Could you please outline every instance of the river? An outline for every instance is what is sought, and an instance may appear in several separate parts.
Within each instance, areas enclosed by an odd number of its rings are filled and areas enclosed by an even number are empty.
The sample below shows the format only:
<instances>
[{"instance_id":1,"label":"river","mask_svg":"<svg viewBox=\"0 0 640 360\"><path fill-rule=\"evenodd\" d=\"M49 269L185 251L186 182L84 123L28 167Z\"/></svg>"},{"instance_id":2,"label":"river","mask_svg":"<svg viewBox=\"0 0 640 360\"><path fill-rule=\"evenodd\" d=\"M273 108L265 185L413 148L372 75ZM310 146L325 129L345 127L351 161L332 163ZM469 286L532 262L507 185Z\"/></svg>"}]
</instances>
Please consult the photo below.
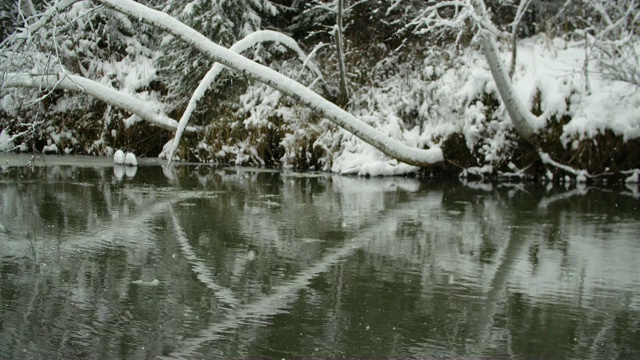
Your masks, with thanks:
<instances>
[{"instance_id":1,"label":"river","mask_svg":"<svg viewBox=\"0 0 640 360\"><path fill-rule=\"evenodd\" d=\"M640 358L640 194L637 184L595 188L582 185L554 186L423 181L410 178L359 178L320 173L301 173L203 165L166 165L159 161L142 159L138 168L115 167L108 159L87 157L36 157L28 167L29 156L0 155L0 359L217 359L240 358L288 359L479 358Z\"/></svg>"}]
</instances>

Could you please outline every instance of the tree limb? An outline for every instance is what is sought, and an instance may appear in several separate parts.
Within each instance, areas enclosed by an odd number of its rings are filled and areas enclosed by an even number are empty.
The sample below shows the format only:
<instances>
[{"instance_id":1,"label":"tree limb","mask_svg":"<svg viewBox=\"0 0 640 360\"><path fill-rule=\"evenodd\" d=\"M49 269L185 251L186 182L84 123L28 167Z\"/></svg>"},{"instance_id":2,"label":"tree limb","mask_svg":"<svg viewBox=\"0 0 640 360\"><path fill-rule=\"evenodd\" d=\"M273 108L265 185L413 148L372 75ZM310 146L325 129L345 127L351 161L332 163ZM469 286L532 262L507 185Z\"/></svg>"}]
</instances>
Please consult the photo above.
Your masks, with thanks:
<instances>
[{"instance_id":1,"label":"tree limb","mask_svg":"<svg viewBox=\"0 0 640 360\"><path fill-rule=\"evenodd\" d=\"M178 127L178 122L152 107L146 102L137 99L133 96L119 91L90 79L70 74L58 75L48 75L16 74L7 74L2 85L8 87L25 87L36 88L40 87L48 89L62 89L82 92L110 104L131 112L146 121L161 128L169 130L174 130ZM196 128L187 126L186 130L190 132L195 132Z\"/></svg>"},{"instance_id":2,"label":"tree limb","mask_svg":"<svg viewBox=\"0 0 640 360\"><path fill-rule=\"evenodd\" d=\"M345 60L344 45L344 35L343 18L344 0L338 0L337 19L336 27L334 36L335 36L336 45L338 56L338 62L340 81L340 93L341 101L342 105L346 105L350 96L347 83L347 76Z\"/></svg>"}]
</instances>

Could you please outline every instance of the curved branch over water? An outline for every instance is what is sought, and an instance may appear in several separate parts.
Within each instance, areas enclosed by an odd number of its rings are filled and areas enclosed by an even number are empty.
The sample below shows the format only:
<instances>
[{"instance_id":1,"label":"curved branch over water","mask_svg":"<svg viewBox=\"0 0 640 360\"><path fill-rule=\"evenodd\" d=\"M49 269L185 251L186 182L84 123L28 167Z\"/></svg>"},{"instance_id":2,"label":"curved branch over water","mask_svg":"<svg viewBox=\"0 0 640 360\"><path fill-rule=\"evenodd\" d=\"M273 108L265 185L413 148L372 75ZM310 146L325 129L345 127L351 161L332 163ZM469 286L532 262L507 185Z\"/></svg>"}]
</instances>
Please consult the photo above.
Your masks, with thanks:
<instances>
[{"instance_id":1,"label":"curved branch over water","mask_svg":"<svg viewBox=\"0 0 640 360\"><path fill-rule=\"evenodd\" d=\"M529 143L535 142L534 136L537 119L534 116L526 107L522 101L516 93L505 65L503 61L500 57L500 53L492 31L496 29L487 19L487 13L484 1L480 0L473 0L473 6L479 19L480 32L479 36L482 49L490 68L491 73L499 93L511 120L512 124L520 136Z\"/></svg>"},{"instance_id":2,"label":"curved branch over water","mask_svg":"<svg viewBox=\"0 0 640 360\"><path fill-rule=\"evenodd\" d=\"M317 77L322 78L321 72L313 63L309 62L307 56L292 38L279 32L268 30L262 30L251 33L244 38L236 42L229 50L237 53L241 53L260 43L269 42L277 43L285 46L294 51L303 64L316 74ZM178 123L178 126L168 156L168 161L171 162L179 145L181 138L191 116L197 105L211 85L225 67L219 63L215 63L201 81L190 99L186 109Z\"/></svg>"}]
</instances>

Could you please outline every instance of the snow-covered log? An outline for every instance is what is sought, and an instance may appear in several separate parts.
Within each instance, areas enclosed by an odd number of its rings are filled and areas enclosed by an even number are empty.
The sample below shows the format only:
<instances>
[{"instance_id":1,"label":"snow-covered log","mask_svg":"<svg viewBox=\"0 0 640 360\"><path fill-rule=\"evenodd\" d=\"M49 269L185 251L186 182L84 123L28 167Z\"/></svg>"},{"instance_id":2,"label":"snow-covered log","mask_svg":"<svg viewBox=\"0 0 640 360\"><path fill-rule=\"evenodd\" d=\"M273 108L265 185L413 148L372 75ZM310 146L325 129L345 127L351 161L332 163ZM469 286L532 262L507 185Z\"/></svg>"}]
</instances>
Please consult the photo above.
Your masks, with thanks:
<instances>
[{"instance_id":1,"label":"snow-covered log","mask_svg":"<svg viewBox=\"0 0 640 360\"><path fill-rule=\"evenodd\" d=\"M411 147L397 140L391 138L355 117L298 82L267 67L250 60L228 49L214 43L200 33L165 13L151 9L143 5L130 0L98 0L97 2L129 16L169 32L202 52L216 61L240 72L246 76L266 84L297 100L318 112L323 116L375 147L387 155L405 163L418 166L424 166L442 161L444 156L440 147L434 147L427 149L422 149Z\"/></svg>"},{"instance_id":2,"label":"snow-covered log","mask_svg":"<svg viewBox=\"0 0 640 360\"><path fill-rule=\"evenodd\" d=\"M124 93L87 78L69 74L49 75L15 74L6 74L3 83L3 87L20 87L41 88L50 90L55 89L61 89L75 91L80 91L114 106L121 108L134 114L146 121L156 126L169 130L175 130L178 126L178 122L160 111L148 103L138 99L129 94ZM197 130L192 127L187 127L186 131L193 132Z\"/></svg>"}]
</instances>

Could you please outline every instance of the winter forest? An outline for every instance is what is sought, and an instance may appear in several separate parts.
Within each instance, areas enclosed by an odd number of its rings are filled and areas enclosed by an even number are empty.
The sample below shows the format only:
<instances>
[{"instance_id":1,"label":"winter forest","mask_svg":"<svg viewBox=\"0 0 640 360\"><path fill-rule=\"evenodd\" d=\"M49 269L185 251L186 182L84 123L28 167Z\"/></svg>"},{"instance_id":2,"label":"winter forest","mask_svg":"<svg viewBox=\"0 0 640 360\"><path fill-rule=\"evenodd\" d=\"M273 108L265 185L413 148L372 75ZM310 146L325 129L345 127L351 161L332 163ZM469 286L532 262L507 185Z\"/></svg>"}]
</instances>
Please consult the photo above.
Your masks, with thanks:
<instances>
[{"instance_id":1,"label":"winter forest","mask_svg":"<svg viewBox=\"0 0 640 360\"><path fill-rule=\"evenodd\" d=\"M0 151L112 156L118 148L171 161L219 163L376 176L408 174L485 178L516 178L549 181L591 182L606 179L638 182L640 163L640 3L634 0L309 0L171 0L94 0L18 0L0 2L0 130Z\"/></svg>"}]
</instances>

